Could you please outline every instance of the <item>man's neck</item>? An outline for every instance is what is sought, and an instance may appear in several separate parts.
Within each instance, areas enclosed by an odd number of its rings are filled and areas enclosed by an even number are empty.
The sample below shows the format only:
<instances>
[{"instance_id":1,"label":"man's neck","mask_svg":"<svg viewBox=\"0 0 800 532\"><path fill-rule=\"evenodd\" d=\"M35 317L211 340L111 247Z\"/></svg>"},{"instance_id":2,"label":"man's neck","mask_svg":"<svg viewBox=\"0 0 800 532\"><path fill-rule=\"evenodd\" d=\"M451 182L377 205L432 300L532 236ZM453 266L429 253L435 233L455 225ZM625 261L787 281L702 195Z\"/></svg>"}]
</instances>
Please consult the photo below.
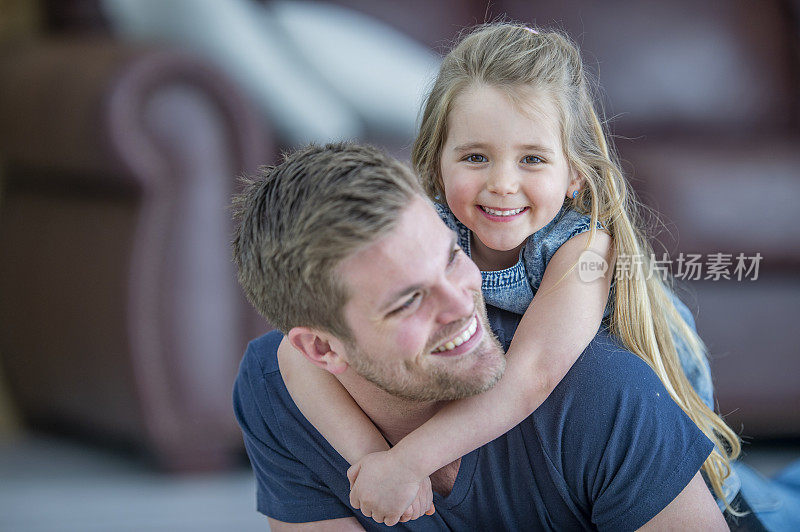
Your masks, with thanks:
<instances>
[{"instance_id":1,"label":"man's neck","mask_svg":"<svg viewBox=\"0 0 800 532\"><path fill-rule=\"evenodd\" d=\"M339 380L356 402L389 442L393 445L431 418L446 403L433 401L425 402L409 400L392 395L379 388L351 371L339 376Z\"/></svg>"},{"instance_id":2,"label":"man's neck","mask_svg":"<svg viewBox=\"0 0 800 532\"><path fill-rule=\"evenodd\" d=\"M348 371L344 374L338 376L341 383L365 413L372 421L390 444L394 445L407 435L430 419L441 408L448 402L444 401L420 402L396 397L386 392L352 372ZM460 465L460 458L430 476L433 490L445 496L449 494L454 484Z\"/></svg>"}]
</instances>

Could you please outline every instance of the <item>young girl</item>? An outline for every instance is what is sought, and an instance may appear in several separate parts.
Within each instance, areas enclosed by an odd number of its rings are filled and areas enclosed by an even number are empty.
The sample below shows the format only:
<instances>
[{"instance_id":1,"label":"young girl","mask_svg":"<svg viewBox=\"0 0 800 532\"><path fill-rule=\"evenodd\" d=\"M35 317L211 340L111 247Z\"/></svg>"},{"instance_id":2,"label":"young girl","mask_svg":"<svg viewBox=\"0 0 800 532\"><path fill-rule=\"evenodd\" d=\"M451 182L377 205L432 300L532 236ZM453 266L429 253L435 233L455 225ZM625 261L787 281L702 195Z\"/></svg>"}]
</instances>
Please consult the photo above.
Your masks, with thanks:
<instances>
[{"instance_id":1,"label":"young girl","mask_svg":"<svg viewBox=\"0 0 800 532\"><path fill-rule=\"evenodd\" d=\"M448 404L430 420L389 450L385 440L333 377L294 356L279 360L290 392L303 413L350 464L351 504L376 520L390 525L432 511L428 475L508 431L532 413L549 395L605 322L626 348L648 362L678 404L717 446L702 468L707 479L724 501L722 485L739 450L739 439L710 408L710 387L704 345L682 316L688 313L660 276L649 271L651 250L640 228L634 202L609 146L595 107L577 48L563 35L512 24L490 24L469 34L446 56L425 105L420 131L412 152L414 167L445 222L457 231L461 247L483 271L483 291L487 304L524 314L507 353L507 366L503 378L488 392ZM625 271L614 276L614 257L627 257ZM464 341L456 337L435 350L447 351ZM336 400L337 419L330 419L331 397ZM413 296L402 312L413 312L417 302ZM685 375L697 380L701 398Z\"/></svg>"}]
</instances>

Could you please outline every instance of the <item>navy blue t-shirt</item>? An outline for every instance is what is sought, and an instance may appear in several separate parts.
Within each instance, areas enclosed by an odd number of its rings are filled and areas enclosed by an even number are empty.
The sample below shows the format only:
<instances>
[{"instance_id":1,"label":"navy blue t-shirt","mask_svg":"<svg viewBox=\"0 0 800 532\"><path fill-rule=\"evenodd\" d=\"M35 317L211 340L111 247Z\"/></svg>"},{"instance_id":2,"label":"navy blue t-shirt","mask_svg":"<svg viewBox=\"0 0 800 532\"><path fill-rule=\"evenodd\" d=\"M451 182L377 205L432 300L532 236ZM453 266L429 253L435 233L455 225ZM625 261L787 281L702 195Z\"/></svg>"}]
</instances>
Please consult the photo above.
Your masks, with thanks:
<instances>
[{"instance_id":1,"label":"navy blue t-shirt","mask_svg":"<svg viewBox=\"0 0 800 532\"><path fill-rule=\"evenodd\" d=\"M601 330L549 397L530 417L501 437L463 457L453 488L447 498L435 493L436 514L396 526L401 530L548 530L580 529L635 530L647 522L675 498L695 475L714 446L675 403L651 369L641 359L616 345L609 334ZM234 391L234 408L257 479L257 511L283 522L307 522L355 516L367 530L385 529L349 506L348 464L302 415L291 398L279 373L276 352L283 335L274 331L250 343L241 364ZM507 348L519 316L493 310L490 314L493 328Z\"/></svg>"}]
</instances>

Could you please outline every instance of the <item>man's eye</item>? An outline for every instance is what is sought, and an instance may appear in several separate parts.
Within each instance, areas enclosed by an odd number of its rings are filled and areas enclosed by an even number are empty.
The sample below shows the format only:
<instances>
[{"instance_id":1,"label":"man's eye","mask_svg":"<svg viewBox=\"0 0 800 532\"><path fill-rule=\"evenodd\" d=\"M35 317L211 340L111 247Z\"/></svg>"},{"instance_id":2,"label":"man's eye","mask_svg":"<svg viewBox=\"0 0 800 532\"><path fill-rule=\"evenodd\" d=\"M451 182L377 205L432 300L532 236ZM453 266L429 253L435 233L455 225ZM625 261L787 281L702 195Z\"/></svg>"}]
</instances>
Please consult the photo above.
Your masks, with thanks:
<instances>
[{"instance_id":1,"label":"man's eye","mask_svg":"<svg viewBox=\"0 0 800 532\"><path fill-rule=\"evenodd\" d=\"M459 253L463 251L461 247L457 246L452 250L449 258L448 265L453 264L457 258Z\"/></svg>"},{"instance_id":2,"label":"man's eye","mask_svg":"<svg viewBox=\"0 0 800 532\"><path fill-rule=\"evenodd\" d=\"M526 164L539 164L544 162L540 157L532 155L530 155L523 158L523 162Z\"/></svg>"},{"instance_id":3,"label":"man's eye","mask_svg":"<svg viewBox=\"0 0 800 532\"><path fill-rule=\"evenodd\" d=\"M482 163L487 162L488 159L484 156L479 154L471 154L467 156L466 156L464 160L471 163Z\"/></svg>"},{"instance_id":4,"label":"man's eye","mask_svg":"<svg viewBox=\"0 0 800 532\"><path fill-rule=\"evenodd\" d=\"M398 313L406 310L412 307L417 301L421 296L420 292L416 292L410 296L402 305L394 310L393 313Z\"/></svg>"}]
</instances>

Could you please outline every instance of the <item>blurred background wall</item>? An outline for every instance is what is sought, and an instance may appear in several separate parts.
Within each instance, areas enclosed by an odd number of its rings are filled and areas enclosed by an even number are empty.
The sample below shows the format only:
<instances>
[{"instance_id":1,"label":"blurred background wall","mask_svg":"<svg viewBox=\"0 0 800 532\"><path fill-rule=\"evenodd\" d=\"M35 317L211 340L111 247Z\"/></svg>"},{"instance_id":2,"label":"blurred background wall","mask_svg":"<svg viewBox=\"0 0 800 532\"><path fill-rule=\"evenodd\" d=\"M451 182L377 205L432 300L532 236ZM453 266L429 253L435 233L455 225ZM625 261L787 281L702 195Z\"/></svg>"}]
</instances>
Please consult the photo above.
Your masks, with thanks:
<instances>
[{"instance_id":1,"label":"blurred background wall","mask_svg":"<svg viewBox=\"0 0 800 532\"><path fill-rule=\"evenodd\" d=\"M800 438L800 354L795 316L800 315L800 216L795 205L800 195L800 1L710 1L429 1L81 0L0 0L0 359L0 426L45 429L133 447L167 470L225 469L241 452L241 440L230 409L230 390L246 341L270 329L240 295L230 257L231 226L228 205L239 175L275 161L278 153L304 142L351 139L377 144L407 161L419 104L445 50L463 27L502 17L564 29L581 45L588 68L600 79L604 105L626 169L638 193L663 216L667 229L655 235L676 269L679 257L698 254L707 269L682 292L710 349L721 412L747 437ZM762 256L758 273L736 279L737 255ZM726 276L709 276L708 263L716 253L729 262Z\"/></svg>"},{"instance_id":2,"label":"blurred background wall","mask_svg":"<svg viewBox=\"0 0 800 532\"><path fill-rule=\"evenodd\" d=\"M38 33L40 16L37 3L32 1L18 0L1 0L0 5L0 47L8 43L33 38ZM19 429L19 421L7 388L5 376L0 365L0 434L5 435L15 434ZM3 170L0 166L0 183L3 182ZM0 187L0 210L2 207L2 187Z\"/></svg>"}]
</instances>

